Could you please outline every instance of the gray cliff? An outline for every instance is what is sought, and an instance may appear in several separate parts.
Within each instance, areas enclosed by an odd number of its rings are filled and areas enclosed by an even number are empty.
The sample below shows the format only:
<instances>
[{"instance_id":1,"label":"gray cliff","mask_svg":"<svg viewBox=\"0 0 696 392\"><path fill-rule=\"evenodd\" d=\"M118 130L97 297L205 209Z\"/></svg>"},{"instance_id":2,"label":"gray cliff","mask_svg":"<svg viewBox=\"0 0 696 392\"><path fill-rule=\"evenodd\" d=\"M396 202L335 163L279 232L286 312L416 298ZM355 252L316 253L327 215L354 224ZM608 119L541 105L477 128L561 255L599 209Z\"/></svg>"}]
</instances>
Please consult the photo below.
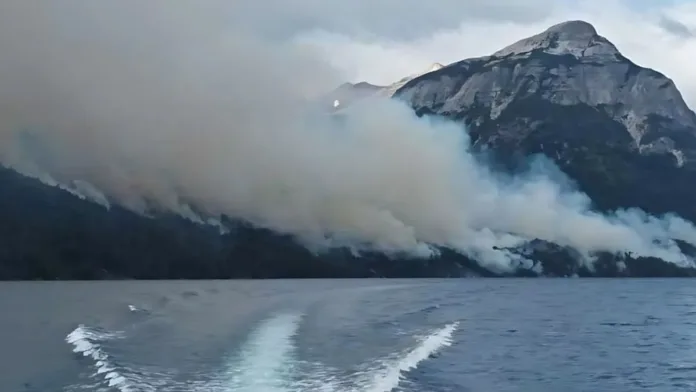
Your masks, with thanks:
<instances>
[{"instance_id":1,"label":"gray cliff","mask_svg":"<svg viewBox=\"0 0 696 392\"><path fill-rule=\"evenodd\" d=\"M656 71L638 66L622 55L610 41L599 35L593 26L583 21L569 21L551 27L542 33L521 40L489 56L460 61L414 78L397 90L393 96L407 102L418 114L440 115L466 124L475 146L497 152L501 159L511 161L518 157L541 152L557 162L602 209L636 206L654 213L677 212L691 219L696 219L696 209L691 201L696 189L696 117L686 104L672 80Z\"/></svg>"}]
</instances>

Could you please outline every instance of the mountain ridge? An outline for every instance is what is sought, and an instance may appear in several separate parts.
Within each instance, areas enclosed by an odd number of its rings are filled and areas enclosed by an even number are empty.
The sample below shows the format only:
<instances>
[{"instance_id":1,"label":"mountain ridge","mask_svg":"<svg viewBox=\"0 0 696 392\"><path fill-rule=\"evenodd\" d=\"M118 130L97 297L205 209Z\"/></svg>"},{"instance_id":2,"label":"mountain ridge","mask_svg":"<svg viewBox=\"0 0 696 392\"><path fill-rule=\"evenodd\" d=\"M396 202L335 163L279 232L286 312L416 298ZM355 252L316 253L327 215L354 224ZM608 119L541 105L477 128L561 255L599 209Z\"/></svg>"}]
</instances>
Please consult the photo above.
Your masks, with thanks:
<instances>
[{"instance_id":1,"label":"mountain ridge","mask_svg":"<svg viewBox=\"0 0 696 392\"><path fill-rule=\"evenodd\" d=\"M673 81L655 70L640 67L622 55L610 41L597 34L593 26L586 22L571 21L558 24L537 35L523 39L489 56L459 61L411 80L395 92L394 96L410 99L410 95L431 93L414 91L426 88L424 84L443 75L461 72L470 72L473 67L489 68L494 72L500 71L500 65L514 63L515 68L502 75L497 75L493 83L505 83L517 77L556 79L558 85L545 89L552 94L544 98L554 103L564 105L583 103L594 107L611 105L612 115L628 129L638 149L642 140L649 132L647 122L650 115L673 121L679 127L678 131L696 129L696 114L687 106ZM460 99L443 102L437 100L448 94L442 90L439 96L432 91L432 105L443 105L442 112L447 112L472 105L474 99L496 86L479 85L486 81L469 80L469 95L465 86L459 89ZM510 101L496 97L483 97L492 100L491 116L494 120ZM542 75L539 71L545 60L554 62L551 75ZM659 140L662 145L672 145L674 140ZM498 86L499 91L509 91L508 86ZM675 159L682 160L681 154L675 153ZM653 147L646 144L645 149L650 151ZM652 91L656 94L645 94L644 91ZM530 86L539 89L545 86ZM443 90L447 86L437 85ZM598 73L597 68L606 72ZM518 98L517 94L508 99ZM547 54L552 57L544 59ZM579 67L579 71L572 69Z\"/></svg>"},{"instance_id":2,"label":"mountain ridge","mask_svg":"<svg viewBox=\"0 0 696 392\"><path fill-rule=\"evenodd\" d=\"M696 219L696 210L686 201L696 190L690 185L696 177L696 114L687 106L673 81L655 70L640 67L621 55L612 43L598 35L590 23L574 21L553 26L542 33L519 41L497 52L503 57L490 56L463 60L411 80L394 93L394 98L404 101L418 113L445 117L466 124L475 145L498 151L503 159L515 155L542 153L554 160L604 210L633 206L655 213L676 212L691 220ZM565 52L553 54L546 53L546 47L562 29L569 29L565 37L577 46L565 45L564 50L578 54L596 41L612 50L599 51L606 54L601 63L593 56L578 57Z\"/></svg>"},{"instance_id":3,"label":"mountain ridge","mask_svg":"<svg viewBox=\"0 0 696 392\"><path fill-rule=\"evenodd\" d=\"M600 36L594 26L587 22L580 20L572 20L559 23L536 35L522 39L494 53L490 57L505 57L511 55L519 55L538 50L551 54L560 55L568 54L578 58L604 60L618 60L623 58L614 44L604 37Z\"/></svg>"},{"instance_id":4,"label":"mountain ridge","mask_svg":"<svg viewBox=\"0 0 696 392\"><path fill-rule=\"evenodd\" d=\"M439 63L387 86L377 86L365 82L341 85L338 92L326 96L338 112L357 100L379 95L405 101L419 116L436 115L466 125L474 147L480 152L491 151L511 169L536 153L548 156L603 210L636 206L653 213L675 212L696 221L696 207L690 207L690 195L695 195L696 161L696 115L687 107L673 82L660 73L633 64L587 22L571 21L553 26L541 33L521 40L489 56L464 60L443 66ZM58 189L0 167L4 203L0 211L6 224L0 256L0 279L199 278L394 277L535 276L534 267L506 273L492 271L468 257L443 247L435 257L423 259L366 252L359 255L345 247L321 253L311 252L291 237L226 216L219 219L225 231L170 213L158 213L150 217L140 216L119 206L100 206L70 194L99 194L87 184L73 184L72 188ZM577 262L578 255L552 243L536 240L523 250L547 276L696 276L695 268L681 268L659 259L600 253L591 267ZM60 222L71 222L61 230Z\"/></svg>"},{"instance_id":5,"label":"mountain ridge","mask_svg":"<svg viewBox=\"0 0 696 392\"><path fill-rule=\"evenodd\" d=\"M425 74L444 68L443 64L435 62L422 71L403 77L397 81L385 86L375 85L364 81L355 83L345 83L329 94L334 101L334 109L342 108L353 101L373 95L388 97L393 96L396 91L412 80Z\"/></svg>"}]
</instances>

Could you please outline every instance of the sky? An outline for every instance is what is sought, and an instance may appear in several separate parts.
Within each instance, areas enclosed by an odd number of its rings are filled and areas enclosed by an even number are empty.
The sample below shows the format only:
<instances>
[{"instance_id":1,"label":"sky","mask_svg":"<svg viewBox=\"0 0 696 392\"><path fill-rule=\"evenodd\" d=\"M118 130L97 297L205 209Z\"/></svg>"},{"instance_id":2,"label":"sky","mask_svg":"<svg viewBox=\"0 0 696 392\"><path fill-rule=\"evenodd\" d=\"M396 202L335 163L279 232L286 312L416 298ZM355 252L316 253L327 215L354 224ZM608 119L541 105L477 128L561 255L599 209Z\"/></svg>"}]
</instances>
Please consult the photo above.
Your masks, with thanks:
<instances>
[{"instance_id":1,"label":"sky","mask_svg":"<svg viewBox=\"0 0 696 392\"><path fill-rule=\"evenodd\" d=\"M587 0L582 1L530 0L523 2L516 0L493 0L485 2L473 0L433 0L426 2L419 0L362 0L349 2L336 0L299 0L295 9L298 16L295 25L287 24L272 33L286 36L320 49L329 61L350 81L367 81L377 84L386 84L425 69L433 62L448 63L471 57L485 56L520 39L540 32L552 25L567 20L580 19L592 23L600 34L612 41L625 56L642 66L653 68L673 79L691 107L696 109L696 78L693 71L693 60L696 56L696 0L655 1Z\"/></svg>"}]
</instances>

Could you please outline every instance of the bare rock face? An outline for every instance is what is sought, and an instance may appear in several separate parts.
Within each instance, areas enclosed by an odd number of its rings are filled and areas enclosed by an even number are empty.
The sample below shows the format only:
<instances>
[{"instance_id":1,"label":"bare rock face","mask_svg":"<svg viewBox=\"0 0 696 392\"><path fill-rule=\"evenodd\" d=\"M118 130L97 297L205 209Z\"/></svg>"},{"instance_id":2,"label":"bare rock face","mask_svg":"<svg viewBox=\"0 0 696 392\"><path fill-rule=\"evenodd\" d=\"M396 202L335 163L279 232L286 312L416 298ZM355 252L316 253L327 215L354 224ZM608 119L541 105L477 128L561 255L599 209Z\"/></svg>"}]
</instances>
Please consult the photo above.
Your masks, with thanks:
<instances>
[{"instance_id":1,"label":"bare rock face","mask_svg":"<svg viewBox=\"0 0 696 392\"><path fill-rule=\"evenodd\" d=\"M392 97L396 91L415 78L440 69L444 67L442 64L434 63L423 71L415 74L404 77L396 82L386 86L378 86L366 82L352 83L345 83L329 94L330 95L324 99L328 101L333 100L333 105L334 110L341 110L357 100L371 96L379 96Z\"/></svg>"},{"instance_id":2,"label":"bare rock face","mask_svg":"<svg viewBox=\"0 0 696 392\"><path fill-rule=\"evenodd\" d=\"M418 77L438 70L444 67L441 63L433 63L430 67L423 71L403 78L396 82L390 85L383 88L380 92L380 94L391 97L398 90L405 85L405 84Z\"/></svg>"},{"instance_id":3,"label":"bare rock face","mask_svg":"<svg viewBox=\"0 0 696 392\"><path fill-rule=\"evenodd\" d=\"M586 58L593 57L599 60L620 60L620 55L616 47L607 40L599 35L592 25L583 21L568 21L553 26L541 33L521 40L493 54L494 57L504 57L509 55L526 54L536 50L541 50L551 54L563 55L568 54L578 58Z\"/></svg>"},{"instance_id":4,"label":"bare rock face","mask_svg":"<svg viewBox=\"0 0 696 392\"><path fill-rule=\"evenodd\" d=\"M696 116L687 106L673 82L662 74L636 65L621 55L613 44L598 34L592 25L581 21L570 21L553 26L544 32L517 42L487 57L462 61L415 79L397 91L397 95L417 107L437 108L436 112L444 114L462 113L475 105L482 105L490 109L486 116L494 121L515 101L535 96L551 104L562 106L585 105L596 108L624 126L630 136L630 145L644 152L664 152L673 154L677 165L684 165L687 151L680 150L676 142L683 132L687 138L692 138L696 129Z\"/></svg>"},{"instance_id":5,"label":"bare rock face","mask_svg":"<svg viewBox=\"0 0 696 392\"><path fill-rule=\"evenodd\" d=\"M542 33L521 40L486 57L463 60L414 78L406 83L394 93L394 97L406 101L419 114L441 115L466 124L475 146L496 151L504 159L541 152L556 161L602 209L633 205L654 213L677 212L691 219L696 218L696 208L690 200L696 192L696 115L686 104L673 81L656 71L638 66L622 55L610 41L599 35L593 26L583 21L569 21L551 27Z\"/></svg>"}]
</instances>

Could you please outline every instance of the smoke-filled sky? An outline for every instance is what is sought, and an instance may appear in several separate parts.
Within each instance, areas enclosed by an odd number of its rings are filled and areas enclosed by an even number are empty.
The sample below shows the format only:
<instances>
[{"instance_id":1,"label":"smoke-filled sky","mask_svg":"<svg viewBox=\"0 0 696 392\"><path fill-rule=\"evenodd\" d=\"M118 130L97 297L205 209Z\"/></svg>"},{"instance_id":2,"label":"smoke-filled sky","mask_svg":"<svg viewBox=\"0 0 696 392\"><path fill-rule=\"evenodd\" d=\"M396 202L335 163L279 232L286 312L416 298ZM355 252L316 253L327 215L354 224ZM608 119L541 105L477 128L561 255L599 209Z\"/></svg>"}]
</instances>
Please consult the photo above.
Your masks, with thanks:
<instances>
[{"instance_id":1,"label":"smoke-filled sky","mask_svg":"<svg viewBox=\"0 0 696 392\"><path fill-rule=\"evenodd\" d=\"M305 21L311 20L316 27L313 31L301 33L302 39L323 49L334 64L347 73L352 81L366 80L378 84L388 84L402 77L426 69L432 62L449 63L466 58L488 55L520 38L536 34L561 21L579 19L592 23L601 34L617 45L622 53L640 65L656 69L674 80L690 106L696 109L696 82L691 65L696 52L696 0L581 0L530 0L526 1L506 0L477 1L471 0L384 0L371 2L330 0L326 1L300 1L309 11Z\"/></svg>"},{"instance_id":2,"label":"smoke-filled sky","mask_svg":"<svg viewBox=\"0 0 696 392\"><path fill-rule=\"evenodd\" d=\"M340 122L313 107L312 99L345 81L353 73L391 80L422 67L421 63L488 53L525 35L543 30L565 8L543 0L528 1L524 7L513 1L474 2L442 0L439 4L389 0L368 3L319 0L234 2L209 0L175 2L130 0L91 2L74 0L18 1L0 2L0 161L30 174L48 173L61 182L85 180L132 209L141 210L149 203L180 212L186 203L211 216L225 214L296 235L311 246L344 245L429 256L433 245L448 247L473 257L492 269L504 270L531 262L506 250L538 238L574 248L586 260L599 251L659 257L678 264L691 264L671 240L680 239L696 245L696 229L676 216L658 219L630 209L605 216L590 211L587 197L557 182L556 168L541 159L529 174L511 179L491 172L468 153L468 137L459 125L419 118L400 102L382 99L353 106ZM623 9L607 1L612 12ZM668 44L655 42L655 51ZM343 55L354 62L342 63Z\"/></svg>"}]
</instances>

